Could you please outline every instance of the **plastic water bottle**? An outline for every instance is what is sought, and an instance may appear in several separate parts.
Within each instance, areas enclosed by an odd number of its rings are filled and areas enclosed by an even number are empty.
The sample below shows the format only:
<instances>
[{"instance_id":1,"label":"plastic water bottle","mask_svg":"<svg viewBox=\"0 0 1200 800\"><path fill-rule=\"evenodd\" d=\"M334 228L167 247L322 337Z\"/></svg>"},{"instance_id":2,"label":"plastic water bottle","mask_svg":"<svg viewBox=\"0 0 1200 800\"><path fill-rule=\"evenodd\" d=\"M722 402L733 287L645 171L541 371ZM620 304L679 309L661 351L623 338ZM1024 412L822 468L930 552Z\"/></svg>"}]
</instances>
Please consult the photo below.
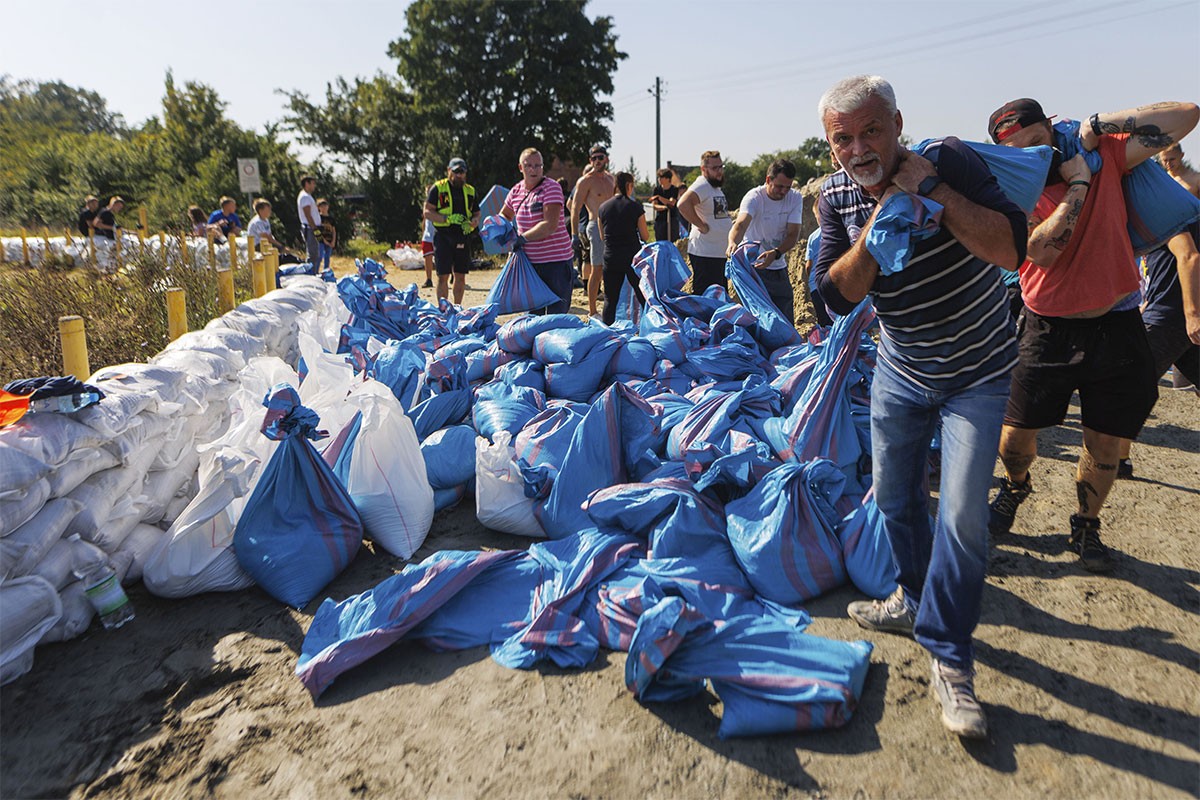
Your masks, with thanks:
<instances>
[{"instance_id":1,"label":"plastic water bottle","mask_svg":"<svg viewBox=\"0 0 1200 800\"><path fill-rule=\"evenodd\" d=\"M95 391L86 391L61 396L44 398L30 401L29 406L30 411L39 412L68 413L76 412L96 403L101 399Z\"/></svg>"},{"instance_id":2,"label":"plastic water bottle","mask_svg":"<svg viewBox=\"0 0 1200 800\"><path fill-rule=\"evenodd\" d=\"M106 629L118 628L135 617L134 610L106 554L93 544L81 540L79 534L72 534L68 539L72 544L72 572L83 583L86 595L100 617L101 621Z\"/></svg>"}]
</instances>

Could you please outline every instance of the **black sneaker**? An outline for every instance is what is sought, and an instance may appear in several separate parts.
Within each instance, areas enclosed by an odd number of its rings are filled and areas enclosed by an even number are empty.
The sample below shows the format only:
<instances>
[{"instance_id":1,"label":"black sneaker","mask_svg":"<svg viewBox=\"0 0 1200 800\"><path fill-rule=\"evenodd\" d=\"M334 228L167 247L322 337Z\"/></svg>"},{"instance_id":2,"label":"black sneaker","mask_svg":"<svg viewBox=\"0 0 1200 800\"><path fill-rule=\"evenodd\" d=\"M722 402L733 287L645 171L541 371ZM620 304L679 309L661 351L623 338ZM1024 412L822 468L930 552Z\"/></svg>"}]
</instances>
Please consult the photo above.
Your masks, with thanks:
<instances>
[{"instance_id":1,"label":"black sneaker","mask_svg":"<svg viewBox=\"0 0 1200 800\"><path fill-rule=\"evenodd\" d=\"M1131 459L1121 459L1118 464L1117 479L1134 479L1134 471L1132 461Z\"/></svg>"},{"instance_id":2,"label":"black sneaker","mask_svg":"<svg viewBox=\"0 0 1200 800\"><path fill-rule=\"evenodd\" d=\"M1000 491L990 506L988 528L991 536L1001 536L1010 533L1018 507L1033 491L1031 480L1031 476L1027 475L1026 480L1022 483L1017 483L1001 477Z\"/></svg>"},{"instance_id":3,"label":"black sneaker","mask_svg":"<svg viewBox=\"0 0 1200 800\"><path fill-rule=\"evenodd\" d=\"M433 284L432 280L428 279L427 279L422 288L433 288L434 284Z\"/></svg>"},{"instance_id":4,"label":"black sneaker","mask_svg":"<svg viewBox=\"0 0 1200 800\"><path fill-rule=\"evenodd\" d=\"M1076 514L1070 517L1071 532L1069 542L1072 549L1078 554L1080 566L1091 572L1110 572L1115 564L1109 551L1099 538L1100 523L1098 519L1082 517Z\"/></svg>"}]
</instances>

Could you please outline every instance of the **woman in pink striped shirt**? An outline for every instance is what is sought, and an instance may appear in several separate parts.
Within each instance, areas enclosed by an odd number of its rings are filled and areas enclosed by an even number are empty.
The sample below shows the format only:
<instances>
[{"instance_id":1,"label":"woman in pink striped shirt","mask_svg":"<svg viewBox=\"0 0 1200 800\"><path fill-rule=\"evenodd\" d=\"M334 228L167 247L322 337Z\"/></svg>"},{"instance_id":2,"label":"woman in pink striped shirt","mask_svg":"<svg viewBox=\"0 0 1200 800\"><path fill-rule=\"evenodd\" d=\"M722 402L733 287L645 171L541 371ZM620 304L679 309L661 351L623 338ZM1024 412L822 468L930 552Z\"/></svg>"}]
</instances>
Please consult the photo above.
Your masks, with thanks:
<instances>
[{"instance_id":1,"label":"woman in pink striped shirt","mask_svg":"<svg viewBox=\"0 0 1200 800\"><path fill-rule=\"evenodd\" d=\"M570 309L573 253L564 213L564 198L562 189L556 181L545 178L543 157L537 149L527 148L520 154L519 169L525 178L510 190L501 212L509 220L515 220L519 236L514 247L524 250L535 271L560 300L534 313L567 313Z\"/></svg>"}]
</instances>

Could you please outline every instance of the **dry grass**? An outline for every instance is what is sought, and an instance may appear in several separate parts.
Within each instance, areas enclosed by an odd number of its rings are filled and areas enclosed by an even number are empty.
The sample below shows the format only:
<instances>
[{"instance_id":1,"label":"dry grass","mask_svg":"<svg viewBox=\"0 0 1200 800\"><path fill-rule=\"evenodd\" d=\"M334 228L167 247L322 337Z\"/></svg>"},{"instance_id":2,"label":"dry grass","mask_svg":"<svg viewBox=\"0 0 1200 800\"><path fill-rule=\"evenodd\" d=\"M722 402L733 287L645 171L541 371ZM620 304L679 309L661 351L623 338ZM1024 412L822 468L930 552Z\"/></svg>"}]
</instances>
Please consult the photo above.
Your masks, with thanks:
<instances>
[{"instance_id":1,"label":"dry grass","mask_svg":"<svg viewBox=\"0 0 1200 800\"><path fill-rule=\"evenodd\" d=\"M76 315L84 318L87 331L90 363L93 369L108 365L149 359L167 344L166 288L179 287L187 291L188 329L200 329L218 314L216 275L210 270L169 265L159 258L134 254L127 258L123 270L107 275L87 266L73 269L18 266L10 263L0 266L0 384L19 378L62 373L58 323L59 316ZM242 267L235 272L235 300L240 304L252 296L250 269Z\"/></svg>"}]
</instances>

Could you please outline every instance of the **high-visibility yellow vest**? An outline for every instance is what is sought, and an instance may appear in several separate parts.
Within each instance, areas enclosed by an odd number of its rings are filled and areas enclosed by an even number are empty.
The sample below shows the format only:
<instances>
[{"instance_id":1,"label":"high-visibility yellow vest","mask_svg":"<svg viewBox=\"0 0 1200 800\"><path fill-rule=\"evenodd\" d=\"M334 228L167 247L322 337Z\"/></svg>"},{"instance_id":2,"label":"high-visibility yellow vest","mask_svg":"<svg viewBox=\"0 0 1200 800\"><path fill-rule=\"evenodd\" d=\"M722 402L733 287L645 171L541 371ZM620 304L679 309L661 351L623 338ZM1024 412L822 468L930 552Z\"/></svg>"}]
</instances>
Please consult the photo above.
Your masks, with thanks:
<instances>
[{"instance_id":1,"label":"high-visibility yellow vest","mask_svg":"<svg viewBox=\"0 0 1200 800\"><path fill-rule=\"evenodd\" d=\"M437 213L445 217L453 213L451 190L448 178L444 178L436 182L434 186L438 194L438 202ZM472 216L471 211L472 201L475 196L475 190L473 186L466 183L463 187L465 206L464 213L469 223ZM433 225L438 228L445 228L450 227L451 223L445 221L440 223L434 221Z\"/></svg>"}]
</instances>

